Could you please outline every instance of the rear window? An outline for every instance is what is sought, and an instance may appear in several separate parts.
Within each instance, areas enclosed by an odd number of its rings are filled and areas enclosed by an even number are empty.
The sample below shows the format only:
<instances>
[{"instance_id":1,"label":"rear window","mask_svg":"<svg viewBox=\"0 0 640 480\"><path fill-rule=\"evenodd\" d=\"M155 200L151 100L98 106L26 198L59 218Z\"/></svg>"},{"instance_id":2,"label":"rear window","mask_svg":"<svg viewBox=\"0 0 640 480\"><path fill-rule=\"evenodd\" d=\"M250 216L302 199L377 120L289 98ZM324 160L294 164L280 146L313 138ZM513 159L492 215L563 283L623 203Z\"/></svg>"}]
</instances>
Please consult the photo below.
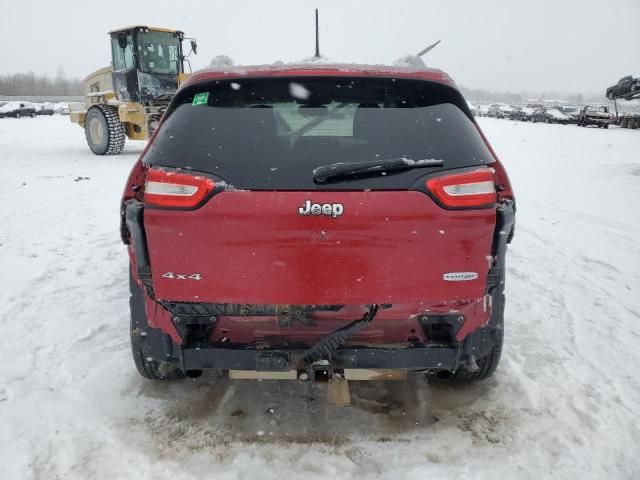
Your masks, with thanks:
<instances>
[{"instance_id":1,"label":"rear window","mask_svg":"<svg viewBox=\"0 0 640 480\"><path fill-rule=\"evenodd\" d=\"M407 189L426 173L490 163L495 161L478 131L464 99L455 89L438 83L418 80L371 78L288 77L237 79L200 84L182 90L174 100L162 126L144 159L146 165L173 167L214 174L239 189L286 189L293 190L336 189ZM421 169L339 181L320 185L314 183L311 172L319 166L341 162L352 162L399 157L414 159L443 159L444 167Z\"/></svg>"}]
</instances>

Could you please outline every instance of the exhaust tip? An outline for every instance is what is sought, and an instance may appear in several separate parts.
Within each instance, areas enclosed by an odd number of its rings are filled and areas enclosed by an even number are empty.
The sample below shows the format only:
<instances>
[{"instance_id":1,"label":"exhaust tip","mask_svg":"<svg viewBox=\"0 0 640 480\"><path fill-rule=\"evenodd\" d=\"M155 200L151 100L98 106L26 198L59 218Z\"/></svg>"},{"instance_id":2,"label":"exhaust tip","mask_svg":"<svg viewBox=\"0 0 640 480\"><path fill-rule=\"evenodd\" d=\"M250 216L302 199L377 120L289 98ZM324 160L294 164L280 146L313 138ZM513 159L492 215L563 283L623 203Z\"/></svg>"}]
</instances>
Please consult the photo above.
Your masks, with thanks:
<instances>
[{"instance_id":1,"label":"exhaust tip","mask_svg":"<svg viewBox=\"0 0 640 480\"><path fill-rule=\"evenodd\" d=\"M441 380L445 381L450 379L452 377L453 373L453 372L446 370L441 370L436 373L436 377L440 380Z\"/></svg>"},{"instance_id":2,"label":"exhaust tip","mask_svg":"<svg viewBox=\"0 0 640 480\"><path fill-rule=\"evenodd\" d=\"M187 377L192 378L197 378L201 376L202 376L203 372L202 370L187 370L185 373Z\"/></svg>"}]
</instances>

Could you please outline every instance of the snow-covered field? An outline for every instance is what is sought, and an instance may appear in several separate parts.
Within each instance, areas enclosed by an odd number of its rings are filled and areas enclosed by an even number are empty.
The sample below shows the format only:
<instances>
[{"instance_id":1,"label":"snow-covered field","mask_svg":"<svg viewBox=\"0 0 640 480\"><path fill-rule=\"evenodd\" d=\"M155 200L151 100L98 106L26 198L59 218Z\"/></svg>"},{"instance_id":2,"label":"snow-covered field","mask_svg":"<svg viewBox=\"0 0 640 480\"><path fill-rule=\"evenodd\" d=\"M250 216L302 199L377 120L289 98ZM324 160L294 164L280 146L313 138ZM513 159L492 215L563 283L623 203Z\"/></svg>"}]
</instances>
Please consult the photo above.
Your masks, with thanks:
<instances>
[{"instance_id":1,"label":"snow-covered field","mask_svg":"<svg viewBox=\"0 0 640 480\"><path fill-rule=\"evenodd\" d=\"M638 479L640 470L640 132L613 128L607 130L481 119L484 130L509 170L518 199L517 233L509 255L506 345L502 364L493 379L470 388L432 387L421 385L362 386L354 392L354 406L341 409L325 405L320 385L270 382L231 382L211 376L175 384L153 383L139 377L131 361L128 340L127 256L118 236L118 201L127 174L143 145L131 141L120 157L95 157L87 150L82 130L63 117L0 120L0 479L5 480L37 478L172 478L348 479L361 477L398 479L485 478Z\"/></svg>"}]
</instances>

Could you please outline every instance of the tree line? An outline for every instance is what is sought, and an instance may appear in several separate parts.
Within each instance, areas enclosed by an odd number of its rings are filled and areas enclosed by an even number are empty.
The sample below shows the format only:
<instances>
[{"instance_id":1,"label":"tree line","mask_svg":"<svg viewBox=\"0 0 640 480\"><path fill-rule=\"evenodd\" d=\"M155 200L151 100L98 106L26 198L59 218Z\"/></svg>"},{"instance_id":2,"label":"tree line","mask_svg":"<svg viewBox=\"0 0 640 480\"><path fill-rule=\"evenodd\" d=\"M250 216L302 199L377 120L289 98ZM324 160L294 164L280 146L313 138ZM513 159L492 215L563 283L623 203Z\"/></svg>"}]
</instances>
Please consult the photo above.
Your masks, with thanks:
<instances>
[{"instance_id":1,"label":"tree line","mask_svg":"<svg viewBox=\"0 0 640 480\"><path fill-rule=\"evenodd\" d=\"M49 96L84 96L82 80L74 78L67 78L62 66L60 65L54 78L47 75L37 75L33 72L4 75L0 75L0 95L13 96L34 96L38 95ZM555 92L547 92L539 94L524 92L518 93L489 91L484 89L471 89L461 86L461 91L466 98L474 101L489 102L523 103L529 98L565 98L562 94ZM603 97L599 95L589 95L585 98L581 93L566 98L571 104L581 104L585 102L603 101Z\"/></svg>"},{"instance_id":2,"label":"tree line","mask_svg":"<svg viewBox=\"0 0 640 480\"><path fill-rule=\"evenodd\" d=\"M58 96L83 96L83 81L75 78L67 78L62 67L60 66L55 77L50 77L47 75L38 75L33 72L0 75L0 95L15 96L47 95Z\"/></svg>"},{"instance_id":3,"label":"tree line","mask_svg":"<svg viewBox=\"0 0 640 480\"><path fill-rule=\"evenodd\" d=\"M497 103L521 104L526 103L528 99L562 99L573 105L580 105L586 103L601 103L606 102L606 98L601 94L592 94L584 95L580 93L569 95L554 91L542 92L522 92L518 93L508 92L496 92L483 89L470 89L460 85L460 90L467 99L478 102Z\"/></svg>"}]
</instances>

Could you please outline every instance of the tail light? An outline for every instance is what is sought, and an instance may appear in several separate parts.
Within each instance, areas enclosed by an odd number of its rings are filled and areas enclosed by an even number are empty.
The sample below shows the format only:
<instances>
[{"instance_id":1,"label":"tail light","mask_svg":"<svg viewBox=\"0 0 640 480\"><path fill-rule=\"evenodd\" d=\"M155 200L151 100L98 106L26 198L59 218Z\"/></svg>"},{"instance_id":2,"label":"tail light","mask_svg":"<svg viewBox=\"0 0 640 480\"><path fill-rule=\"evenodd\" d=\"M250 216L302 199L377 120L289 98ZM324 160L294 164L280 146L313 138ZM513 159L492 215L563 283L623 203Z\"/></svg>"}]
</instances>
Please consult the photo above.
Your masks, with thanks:
<instances>
[{"instance_id":1,"label":"tail light","mask_svg":"<svg viewBox=\"0 0 640 480\"><path fill-rule=\"evenodd\" d=\"M155 169L153 168L148 170L146 178L144 197L145 203L158 206L180 208L190 208L195 207L201 203L215 187L214 181L210 178L162 169Z\"/></svg>"},{"instance_id":2,"label":"tail light","mask_svg":"<svg viewBox=\"0 0 640 480\"><path fill-rule=\"evenodd\" d=\"M445 208L477 208L495 206L497 199L494 170L491 168L483 168L468 172L446 175L430 178L426 183L427 188L433 195Z\"/></svg>"}]
</instances>

